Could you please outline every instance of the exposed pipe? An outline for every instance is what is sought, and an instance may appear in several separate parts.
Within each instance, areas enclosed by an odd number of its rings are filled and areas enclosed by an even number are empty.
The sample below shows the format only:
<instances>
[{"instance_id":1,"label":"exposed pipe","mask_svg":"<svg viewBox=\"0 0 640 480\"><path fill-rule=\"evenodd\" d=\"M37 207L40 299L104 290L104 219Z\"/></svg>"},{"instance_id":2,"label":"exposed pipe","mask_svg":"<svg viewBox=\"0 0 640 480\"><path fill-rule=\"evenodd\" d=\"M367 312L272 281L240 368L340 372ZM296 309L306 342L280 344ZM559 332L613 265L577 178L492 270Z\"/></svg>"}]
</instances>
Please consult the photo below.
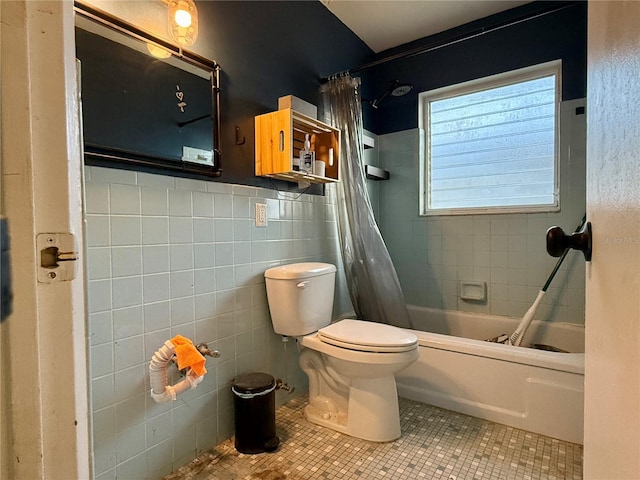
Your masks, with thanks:
<instances>
[{"instance_id":1,"label":"exposed pipe","mask_svg":"<svg viewBox=\"0 0 640 480\"><path fill-rule=\"evenodd\" d=\"M371 62L321 79L323 83L334 77L360 72L396 60L408 58L430 52L468 40L479 37L485 34L497 31L506 28L517 25L524 22L542 17L546 15L558 12L576 5L576 3L564 3L536 13L528 14L514 20L509 20L490 27L482 27L478 30L464 34L451 40L446 40L427 46L419 47L383 58Z\"/></svg>"},{"instance_id":2,"label":"exposed pipe","mask_svg":"<svg viewBox=\"0 0 640 480\"><path fill-rule=\"evenodd\" d=\"M284 390L290 394L295 391L295 387L290 386L288 383L288 372L287 363L288 365L287 356L287 345L289 340L288 336L282 336L283 347L284 363L284 381L281 379L276 379L276 388L279 390Z\"/></svg>"},{"instance_id":3,"label":"exposed pipe","mask_svg":"<svg viewBox=\"0 0 640 480\"><path fill-rule=\"evenodd\" d=\"M178 395L190 389L194 389L204 379L204 375L198 376L189 368L184 379L175 385L168 385L167 374L167 369L175 354L175 345L168 339L162 347L155 352L151 360L149 365L151 392L151 396L156 402L161 403L169 401L175 401Z\"/></svg>"}]
</instances>

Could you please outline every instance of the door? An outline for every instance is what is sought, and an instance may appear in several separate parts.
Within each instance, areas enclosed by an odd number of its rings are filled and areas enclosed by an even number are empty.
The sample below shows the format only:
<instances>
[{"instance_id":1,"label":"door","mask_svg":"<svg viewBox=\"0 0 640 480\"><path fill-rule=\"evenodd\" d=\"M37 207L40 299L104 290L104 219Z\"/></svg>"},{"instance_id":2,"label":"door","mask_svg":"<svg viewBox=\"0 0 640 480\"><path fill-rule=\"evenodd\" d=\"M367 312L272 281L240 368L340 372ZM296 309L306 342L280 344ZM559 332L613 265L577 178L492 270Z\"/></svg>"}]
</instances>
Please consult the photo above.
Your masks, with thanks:
<instances>
[{"instance_id":1,"label":"door","mask_svg":"<svg viewBox=\"0 0 640 480\"><path fill-rule=\"evenodd\" d=\"M587 172L587 215L593 226L593 259L586 269L586 339L584 479L640 479L640 327L640 107L640 82L637 77L640 70L640 2L597 2L589 2L588 19Z\"/></svg>"}]
</instances>

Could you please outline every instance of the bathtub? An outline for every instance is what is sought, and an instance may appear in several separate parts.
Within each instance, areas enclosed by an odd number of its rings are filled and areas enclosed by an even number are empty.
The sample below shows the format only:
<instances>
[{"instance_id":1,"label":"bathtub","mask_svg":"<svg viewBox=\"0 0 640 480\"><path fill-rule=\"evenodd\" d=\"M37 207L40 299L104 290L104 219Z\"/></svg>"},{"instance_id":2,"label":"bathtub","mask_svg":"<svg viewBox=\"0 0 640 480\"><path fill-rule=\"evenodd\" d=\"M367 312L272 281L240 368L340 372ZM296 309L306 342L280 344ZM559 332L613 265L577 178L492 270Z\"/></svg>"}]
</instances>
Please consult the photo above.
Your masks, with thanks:
<instances>
[{"instance_id":1,"label":"bathtub","mask_svg":"<svg viewBox=\"0 0 640 480\"><path fill-rule=\"evenodd\" d=\"M533 322L523 340L523 345L536 344L550 345L573 353L562 353L490 343L483 340L514 331L521 319L408 306L409 311L419 343L419 360L396 375L398 394L402 397L578 444L583 444L584 354L584 326L566 323Z\"/></svg>"}]
</instances>

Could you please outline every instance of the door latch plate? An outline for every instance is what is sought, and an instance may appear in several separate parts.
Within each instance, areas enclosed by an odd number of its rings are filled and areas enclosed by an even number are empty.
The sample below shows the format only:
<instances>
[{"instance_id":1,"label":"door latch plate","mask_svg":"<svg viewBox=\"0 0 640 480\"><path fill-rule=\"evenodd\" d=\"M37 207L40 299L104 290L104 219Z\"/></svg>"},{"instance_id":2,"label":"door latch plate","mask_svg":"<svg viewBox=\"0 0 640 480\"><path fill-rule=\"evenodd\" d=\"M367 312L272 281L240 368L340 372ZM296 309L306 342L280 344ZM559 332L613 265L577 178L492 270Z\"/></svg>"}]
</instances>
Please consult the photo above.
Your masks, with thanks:
<instances>
[{"instance_id":1,"label":"door latch plate","mask_svg":"<svg viewBox=\"0 0 640 480\"><path fill-rule=\"evenodd\" d=\"M43 233L37 235L37 251L39 252L38 265L38 281L42 283L50 283L73 280L76 275L76 266L78 258L78 254L77 243L74 235L70 233Z\"/></svg>"}]
</instances>

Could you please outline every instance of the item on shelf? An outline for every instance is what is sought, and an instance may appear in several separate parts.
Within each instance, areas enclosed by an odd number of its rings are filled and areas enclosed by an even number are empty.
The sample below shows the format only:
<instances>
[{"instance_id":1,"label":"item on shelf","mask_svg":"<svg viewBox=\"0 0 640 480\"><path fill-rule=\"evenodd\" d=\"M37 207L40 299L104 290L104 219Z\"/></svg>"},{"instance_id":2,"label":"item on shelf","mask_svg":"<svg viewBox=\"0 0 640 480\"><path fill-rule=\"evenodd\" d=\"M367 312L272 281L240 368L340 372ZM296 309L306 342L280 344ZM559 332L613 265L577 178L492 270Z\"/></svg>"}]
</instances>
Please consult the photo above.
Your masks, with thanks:
<instances>
[{"instance_id":1,"label":"item on shelf","mask_svg":"<svg viewBox=\"0 0 640 480\"><path fill-rule=\"evenodd\" d=\"M255 116L255 175L298 183L329 183L338 181L340 154L340 130L289 108ZM318 160L324 164L324 174L320 174L316 167Z\"/></svg>"},{"instance_id":2,"label":"item on shelf","mask_svg":"<svg viewBox=\"0 0 640 480\"><path fill-rule=\"evenodd\" d=\"M317 119L317 107L314 105L299 98L292 95L289 95L278 98L278 110L291 109L307 116L314 119Z\"/></svg>"},{"instance_id":3,"label":"item on shelf","mask_svg":"<svg viewBox=\"0 0 640 480\"><path fill-rule=\"evenodd\" d=\"M311 151L310 134L305 134L304 148L300 152L300 161L299 165L301 170L303 170L307 173L313 173L313 167L315 159L315 152ZM295 164L294 169L295 171Z\"/></svg>"},{"instance_id":4,"label":"item on shelf","mask_svg":"<svg viewBox=\"0 0 640 480\"><path fill-rule=\"evenodd\" d=\"M315 160L314 163L313 174L317 176L324 177L325 175L325 163L321 160Z\"/></svg>"}]
</instances>

